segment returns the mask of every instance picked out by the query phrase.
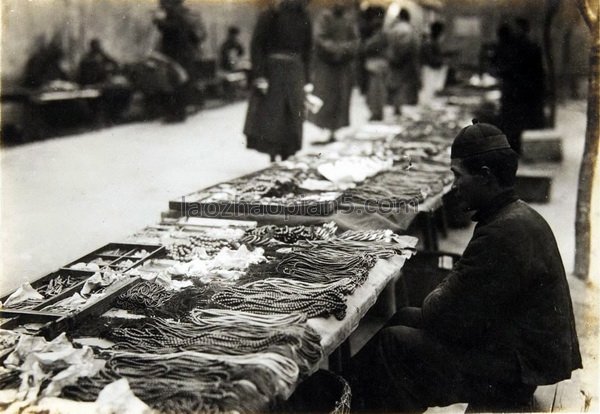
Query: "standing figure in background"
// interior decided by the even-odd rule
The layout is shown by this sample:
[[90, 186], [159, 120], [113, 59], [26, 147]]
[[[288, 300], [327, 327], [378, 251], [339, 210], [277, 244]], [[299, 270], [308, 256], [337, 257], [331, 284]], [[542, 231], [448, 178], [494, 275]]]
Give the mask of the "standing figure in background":
[[195, 67], [196, 63], [201, 57], [201, 51], [200, 47], [206, 38], [206, 29], [199, 15], [195, 14], [183, 5], [184, 0], [160, 0], [160, 10], [155, 14], [154, 22], [161, 34], [161, 39], [159, 47], [160, 52], [177, 62], [188, 72], [188, 76], [194, 78]]
[[314, 94], [323, 100], [323, 106], [319, 112], [310, 115], [309, 120], [318, 126], [330, 130], [329, 143], [335, 141], [335, 131], [349, 125], [349, 109], [352, 90], [354, 83], [354, 61], [358, 53], [360, 43], [357, 23], [355, 14], [346, 4], [346, 0], [336, 0], [332, 8], [323, 10], [315, 24], [315, 58], [313, 75], [315, 88]]
[[419, 44], [416, 32], [410, 23], [410, 13], [405, 9], [401, 9], [397, 19], [390, 28], [387, 33], [388, 44], [387, 49], [387, 56], [390, 67], [390, 74], [388, 82], [388, 90], [390, 94], [391, 104], [394, 106], [396, 115], [400, 115], [403, 105], [416, 105], [418, 101], [418, 94], [421, 87], [419, 61]]
[[[362, 44], [374, 34], [374, 30], [379, 28], [375, 25], [375, 20], [379, 20], [381, 14], [385, 15], [385, 8], [375, 5], [369, 5], [358, 13], [357, 20], [360, 38]], [[360, 49], [357, 61], [357, 82], [362, 94], [367, 94], [368, 76], [365, 65], [366, 56], [363, 54], [364, 50]]]
[[443, 89], [446, 80], [447, 68], [444, 64], [444, 56], [441, 49], [440, 40], [444, 30], [444, 24], [441, 22], [433, 22], [430, 27], [430, 34], [428, 39], [424, 43], [421, 49], [422, 79], [422, 88], [419, 95], [419, 104], [427, 104], [434, 97], [436, 93]]
[[159, 46], [159, 52], [174, 62], [172, 72], [179, 72], [184, 69], [186, 81], [179, 85], [174, 85], [174, 91], [165, 104], [167, 112], [166, 121], [171, 122], [183, 121], [186, 117], [186, 108], [190, 98], [190, 94], [194, 89], [197, 78], [197, 69], [201, 56], [200, 46], [206, 37], [206, 30], [201, 18], [183, 5], [184, 0], [160, 0], [160, 9], [155, 13], [154, 22], [161, 34], [161, 40]]
[[220, 68], [229, 72], [236, 70], [238, 63], [245, 52], [244, 48], [238, 39], [240, 30], [237, 26], [230, 26], [228, 30], [228, 34], [226, 39], [221, 46], [220, 51]]
[[301, 149], [303, 133], [305, 91], [310, 91], [312, 86], [309, 82], [309, 72], [312, 43], [312, 24], [306, 9], [306, 0], [281, 0], [260, 14], [255, 27], [251, 43], [252, 89], [243, 133], [247, 136], [247, 147], [270, 155], [271, 161], [275, 161], [278, 154], [283, 161]]
[[78, 74], [78, 84], [85, 85], [100, 84], [108, 80], [111, 75], [118, 69], [118, 63], [104, 51], [104, 50], [99, 39], [93, 38], [89, 44], [89, 50], [82, 58], [79, 65]]
[[387, 87], [386, 83], [389, 72], [389, 65], [386, 56], [387, 40], [383, 28], [385, 10], [381, 7], [378, 13], [373, 15], [371, 22], [372, 27], [371, 32], [371, 36], [366, 39], [362, 48], [362, 52], [365, 57], [365, 68], [367, 75], [367, 83], [366, 98], [367, 104], [371, 113], [370, 121], [382, 121], [384, 109], [387, 99]]
[[502, 33], [498, 33], [505, 39], [499, 39], [499, 47], [498, 54], [495, 58], [497, 75], [501, 78], [501, 97], [500, 124], [506, 134], [512, 148], [519, 154], [521, 149], [521, 133], [527, 129], [539, 129], [544, 127], [545, 123], [544, 109], [545, 95], [545, 89], [543, 61], [541, 48], [529, 39], [529, 22], [525, 19], [516, 19], [515, 24], [515, 29], [512, 35], [504, 28]]

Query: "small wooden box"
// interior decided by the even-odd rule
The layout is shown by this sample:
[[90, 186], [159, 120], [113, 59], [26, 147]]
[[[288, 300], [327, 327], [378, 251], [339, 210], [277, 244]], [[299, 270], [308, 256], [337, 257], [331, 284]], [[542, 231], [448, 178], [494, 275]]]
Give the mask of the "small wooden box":
[[562, 138], [559, 132], [555, 130], [543, 129], [545, 130], [527, 130], [522, 133], [521, 142], [521, 157], [524, 162], [559, 162], [563, 159], [562, 150]]

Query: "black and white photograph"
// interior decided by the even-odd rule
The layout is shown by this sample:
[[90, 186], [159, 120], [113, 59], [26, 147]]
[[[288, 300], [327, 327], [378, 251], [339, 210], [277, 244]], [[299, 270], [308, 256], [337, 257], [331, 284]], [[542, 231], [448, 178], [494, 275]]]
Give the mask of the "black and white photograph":
[[600, 0], [0, 0], [0, 412], [15, 414], [161, 414], [600, 413], [600, 49]]

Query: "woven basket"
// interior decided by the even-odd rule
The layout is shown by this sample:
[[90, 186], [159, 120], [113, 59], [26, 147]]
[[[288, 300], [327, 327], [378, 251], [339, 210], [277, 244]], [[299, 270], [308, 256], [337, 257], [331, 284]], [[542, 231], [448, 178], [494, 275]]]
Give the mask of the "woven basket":
[[351, 389], [347, 381], [340, 376], [332, 372], [324, 370], [319, 370], [300, 384], [294, 393], [283, 406], [281, 412], [290, 413], [312, 413], [349, 414], [351, 405]]

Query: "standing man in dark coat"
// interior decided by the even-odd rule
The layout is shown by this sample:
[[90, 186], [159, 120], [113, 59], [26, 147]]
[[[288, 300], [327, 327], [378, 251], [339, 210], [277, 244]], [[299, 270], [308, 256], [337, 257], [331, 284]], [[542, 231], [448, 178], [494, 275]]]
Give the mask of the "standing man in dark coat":
[[270, 155], [271, 161], [275, 161], [277, 154], [284, 160], [298, 151], [302, 145], [305, 91], [309, 91], [313, 88], [309, 83], [309, 69], [312, 44], [312, 30], [311, 21], [305, 7], [305, 0], [280, 0], [277, 4], [262, 12], [258, 19], [251, 43], [251, 53], [253, 88], [250, 99], [243, 133], [247, 136], [247, 147]]
[[545, 73], [543, 65], [543, 57], [541, 48], [529, 38], [530, 25], [526, 19], [516, 19], [514, 27], [514, 33], [508, 37], [509, 41], [504, 53], [497, 59], [498, 71], [501, 81], [501, 97], [500, 120], [501, 126], [505, 132], [512, 148], [519, 154], [521, 149], [521, 133], [527, 129], [539, 129], [544, 128], [545, 122], [544, 108], [545, 102]]
[[161, 39], [159, 47], [160, 52], [177, 62], [188, 72], [188, 76], [193, 78], [195, 70], [194, 66], [201, 56], [200, 46], [206, 38], [206, 30], [200, 16], [190, 10], [183, 5], [184, 0], [160, 0], [160, 9], [154, 18], [154, 22], [161, 33]]
[[164, 103], [166, 111], [166, 121], [171, 122], [183, 121], [187, 117], [186, 109], [187, 105], [191, 100], [191, 96], [198, 79], [197, 68], [201, 55], [200, 46], [206, 38], [206, 30], [200, 16], [183, 6], [184, 0], [160, 0], [160, 9], [155, 13], [154, 22], [161, 35], [159, 47], [160, 52], [176, 63], [170, 63], [172, 73], [184, 70], [186, 81], [180, 84], [174, 80], [171, 80], [174, 91], [169, 95]]
[[348, 7], [345, 0], [336, 0], [331, 8], [323, 10], [315, 23], [315, 56], [313, 77], [314, 83], [314, 94], [323, 100], [323, 105], [319, 112], [309, 115], [309, 120], [319, 127], [330, 131], [329, 143], [335, 141], [335, 131], [349, 125], [349, 109], [352, 90], [354, 83], [354, 61], [358, 53], [360, 41], [356, 17], [353, 11]]
[[396, 315], [394, 323], [380, 331], [353, 361], [354, 365], [351, 373], [353, 394], [357, 396], [358, 408], [399, 412], [421, 412], [430, 406], [440, 406], [467, 401], [477, 411], [513, 412], [523, 410], [538, 385], [552, 384], [571, 377], [571, 371], [582, 367], [569, 289], [560, 255], [550, 227], [540, 215], [515, 196], [513, 188], [517, 166], [517, 156], [500, 130], [490, 124], [475, 124], [462, 129], [452, 145], [452, 170], [455, 175], [454, 188], [465, 207], [476, 212], [473, 218], [477, 223], [473, 236], [462, 257], [438, 287], [426, 297], [421, 308], [405, 308]]

